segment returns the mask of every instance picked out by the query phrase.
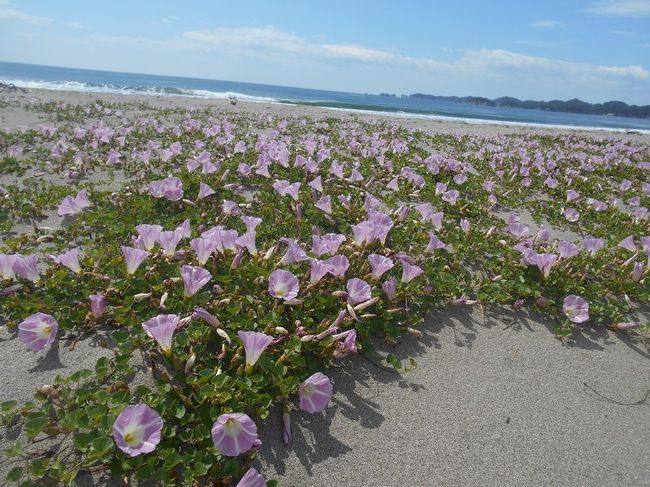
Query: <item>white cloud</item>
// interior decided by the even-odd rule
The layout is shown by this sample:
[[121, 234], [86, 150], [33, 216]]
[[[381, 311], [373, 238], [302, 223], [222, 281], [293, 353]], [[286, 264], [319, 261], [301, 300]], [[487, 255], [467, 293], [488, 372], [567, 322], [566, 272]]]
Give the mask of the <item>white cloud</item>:
[[563, 24], [558, 21], [554, 20], [538, 20], [540, 21], [533, 22], [531, 25], [532, 27], [550, 29], [561, 27], [562, 25]]
[[650, 0], [611, 0], [607, 1], [601, 1], [588, 6], [587, 11], [600, 15], [611, 16], [637, 17], [650, 15]]
[[15, 20], [33, 25], [43, 25], [51, 22], [52, 19], [44, 17], [40, 17], [31, 15], [14, 8], [9, 1], [2, 0], [0, 3], [0, 19], [5, 20]]
[[351, 44], [314, 42], [280, 30], [272, 26], [258, 27], [218, 28], [208, 30], [183, 32], [180, 39], [190, 42], [185, 47], [196, 47], [220, 50], [241, 50], [267, 56], [271, 53], [288, 53], [294, 56], [301, 55], [310, 59], [323, 58], [347, 60], [373, 64], [406, 66], [451, 73], [493, 73], [505, 68], [526, 71], [535, 71], [545, 75], [590, 77], [607, 76], [611, 78], [647, 79], [650, 75], [646, 69], [639, 65], [621, 66], [605, 66], [583, 63], [570, 62], [526, 55], [499, 49], [466, 50], [457, 60], [441, 61], [432, 58], [407, 56], [395, 50], [377, 49]]
[[86, 28], [84, 25], [79, 22], [75, 21], [70, 21], [72, 22], [67, 22], [66, 25], [68, 27], [79, 30], [82, 30]]

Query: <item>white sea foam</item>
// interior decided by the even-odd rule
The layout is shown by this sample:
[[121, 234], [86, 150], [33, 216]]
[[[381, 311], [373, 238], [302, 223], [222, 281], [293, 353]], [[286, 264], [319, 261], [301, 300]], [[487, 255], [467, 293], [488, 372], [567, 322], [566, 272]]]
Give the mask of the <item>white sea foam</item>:
[[323, 106], [329, 110], [351, 112], [373, 115], [379, 115], [388, 117], [403, 118], [411, 118], [433, 120], [481, 125], [516, 126], [525, 128], [548, 129], [576, 130], [585, 131], [599, 131], [611, 133], [620, 133], [633, 132], [646, 135], [650, 135], [650, 130], [634, 128], [622, 128], [558, 124], [527, 122], [462, 117], [438, 115], [434, 114], [423, 114], [404, 112], [382, 111], [334, 107]]
[[239, 100], [251, 102], [278, 103], [277, 99], [270, 97], [266, 97], [254, 96], [236, 92], [229, 91], [223, 92], [218, 92], [207, 90], [170, 87], [139, 87], [117, 86], [110, 84], [92, 84], [74, 81], [53, 81], [33, 80], [11, 79], [0, 79], [0, 82], [13, 84], [18, 87], [30, 89], [44, 89], [62, 91], [71, 91], [93, 93], [107, 93], [127, 95], [135, 95], [133, 94], [156, 96], [179, 96], [199, 98], [220, 99], [228, 99], [233, 97]]
[[[221, 92], [199, 89], [194, 89], [171, 87], [135, 87], [117, 86], [110, 84], [92, 84], [74, 81], [54, 81], [11, 79], [0, 79], [4, 83], [11, 83], [18, 87], [30, 89], [44, 89], [62, 91], [72, 91], [94, 93], [109, 93], [126, 95], [177, 96], [211, 99], [228, 99], [232, 97], [242, 101], [250, 102], [291, 104], [291, 101], [281, 101], [275, 98], [249, 95], [232, 91]], [[334, 107], [326, 106], [327, 101], [323, 101], [321, 106], [318, 102], [311, 102], [315, 105], [329, 110], [360, 113], [399, 118], [410, 118], [456, 122], [471, 124], [492, 125], [505, 125], [541, 129], [554, 129], [610, 132], [616, 133], [627, 132], [635, 132], [643, 134], [650, 134], [650, 130], [636, 128], [587, 126], [513, 121], [439, 115], [403, 112], [370, 110], [356, 108]]]

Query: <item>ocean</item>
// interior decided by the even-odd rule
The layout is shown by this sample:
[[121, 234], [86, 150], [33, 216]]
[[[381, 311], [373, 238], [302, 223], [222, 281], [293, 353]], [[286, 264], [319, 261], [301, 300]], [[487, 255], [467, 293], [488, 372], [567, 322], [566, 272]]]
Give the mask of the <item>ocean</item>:
[[79, 91], [85, 92], [197, 97], [221, 99], [233, 96], [243, 101], [313, 105], [338, 110], [378, 112], [393, 116], [410, 116], [443, 119], [461, 120], [471, 123], [516, 124], [531, 126], [550, 126], [554, 127], [635, 131], [650, 133], [650, 119], [643, 119], [534, 110], [506, 107], [489, 107], [443, 101], [424, 100], [407, 97], [341, 92], [229, 81], [80, 69], [5, 62], [0, 62], [0, 82], [11, 83], [21, 87]]

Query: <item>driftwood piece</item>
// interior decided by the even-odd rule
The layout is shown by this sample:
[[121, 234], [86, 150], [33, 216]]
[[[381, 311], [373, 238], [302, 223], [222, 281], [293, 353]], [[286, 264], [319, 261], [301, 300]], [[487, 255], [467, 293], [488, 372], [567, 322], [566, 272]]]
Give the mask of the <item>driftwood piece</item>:
[[0, 82], [0, 92], [9, 91], [19, 91], [23, 93], [27, 93], [30, 91], [29, 90], [25, 88], [19, 87], [12, 83], [8, 83]]

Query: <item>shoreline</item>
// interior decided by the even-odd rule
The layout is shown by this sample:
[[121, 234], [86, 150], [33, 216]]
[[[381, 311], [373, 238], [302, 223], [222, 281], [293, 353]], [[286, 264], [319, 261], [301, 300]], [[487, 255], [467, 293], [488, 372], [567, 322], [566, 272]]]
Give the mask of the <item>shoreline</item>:
[[[383, 122], [432, 133], [452, 133], [482, 135], [534, 133], [544, 135], [563, 135], [568, 134], [609, 138], [614, 137], [633, 141], [650, 142], [650, 131], [564, 125], [560, 126], [519, 122], [512, 122], [434, 115], [424, 115], [401, 112], [388, 112], [286, 103], [282, 102], [239, 100], [233, 106], [228, 98], [203, 98], [184, 95], [103, 93], [72, 90], [62, 90], [34, 88], [25, 93], [18, 91], [0, 92], [0, 101], [34, 102], [41, 103], [49, 102], [86, 103], [99, 100], [111, 103], [148, 104], [160, 108], [204, 109], [209, 107], [236, 113], [244, 112], [257, 114], [266, 113], [279, 116], [304, 116], [316, 118], [356, 118], [362, 121], [373, 123]], [[7, 121], [4, 116], [0, 118], [0, 128], [5, 128]]]

